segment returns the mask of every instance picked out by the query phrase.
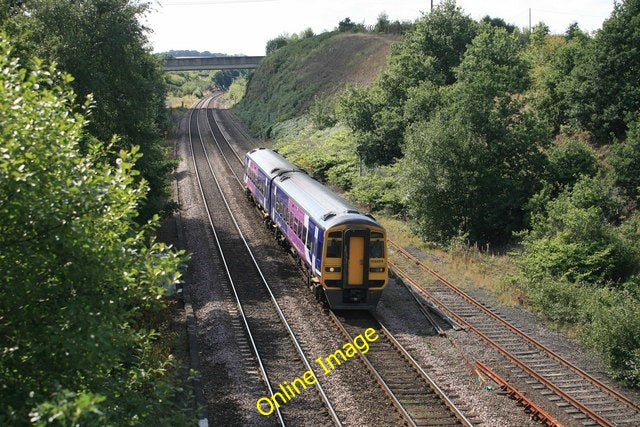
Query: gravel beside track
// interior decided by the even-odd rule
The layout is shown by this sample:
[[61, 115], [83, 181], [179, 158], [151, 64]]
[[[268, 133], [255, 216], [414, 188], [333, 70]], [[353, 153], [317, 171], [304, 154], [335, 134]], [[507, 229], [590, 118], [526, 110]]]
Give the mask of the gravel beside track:
[[259, 376], [255, 372], [255, 366], [246, 364], [239, 356], [246, 345], [246, 341], [238, 329], [238, 319], [234, 316], [235, 304], [225, 292], [223, 287], [218, 285], [226, 280], [220, 259], [212, 254], [215, 247], [198, 188], [193, 172], [188, 136], [188, 114], [180, 123], [177, 141], [177, 153], [180, 159], [176, 172], [185, 248], [191, 255], [185, 278], [185, 286], [190, 287], [198, 332], [198, 345], [200, 352], [201, 377], [206, 405], [206, 413], [211, 425], [274, 425], [256, 412], [254, 405], [256, 397], [267, 392]]
[[415, 361], [397, 341], [389, 331], [369, 312], [345, 312], [333, 313], [333, 319], [346, 336], [352, 339], [363, 330], [373, 329], [377, 331], [377, 337], [366, 353], [361, 355], [368, 367], [376, 377], [410, 425], [418, 426], [439, 425], [444, 426], [457, 425], [472, 426], [472, 423], [430, 377]]

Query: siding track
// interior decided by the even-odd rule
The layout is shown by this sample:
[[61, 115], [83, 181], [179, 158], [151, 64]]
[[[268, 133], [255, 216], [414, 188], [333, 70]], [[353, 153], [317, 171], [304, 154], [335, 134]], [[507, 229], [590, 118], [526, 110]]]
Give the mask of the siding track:
[[[501, 355], [484, 363], [505, 372], [509, 372], [530, 388], [539, 394], [540, 398], [547, 401], [547, 409], [554, 404], [578, 425], [600, 425], [605, 426], [640, 425], [640, 405], [567, 360], [517, 327], [483, 304], [476, 300], [420, 261], [417, 257], [393, 241], [388, 241], [389, 245], [395, 252], [397, 261], [390, 263], [395, 273], [425, 299], [436, 305], [439, 309], [461, 326], [475, 333]], [[430, 287], [420, 285], [413, 279], [417, 274], [408, 270], [417, 267], [437, 279]]]

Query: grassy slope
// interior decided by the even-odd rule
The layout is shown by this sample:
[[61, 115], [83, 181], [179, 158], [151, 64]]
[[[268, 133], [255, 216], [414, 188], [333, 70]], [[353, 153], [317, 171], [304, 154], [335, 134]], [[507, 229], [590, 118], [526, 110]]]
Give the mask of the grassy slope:
[[385, 35], [341, 33], [325, 33], [320, 35], [293, 42], [265, 58], [249, 80], [247, 92], [243, 100], [236, 108], [237, 112], [249, 125], [252, 131], [263, 136], [270, 136], [271, 128], [275, 123], [290, 119], [305, 112], [317, 96], [328, 97], [335, 94], [348, 84], [368, 84], [373, 82], [386, 63], [386, 58], [390, 45], [397, 37]]

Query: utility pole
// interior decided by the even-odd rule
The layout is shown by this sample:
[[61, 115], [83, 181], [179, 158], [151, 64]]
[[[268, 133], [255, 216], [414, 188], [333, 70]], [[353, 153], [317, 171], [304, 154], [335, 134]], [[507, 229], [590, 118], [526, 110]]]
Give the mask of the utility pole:
[[431, 5], [430, 10], [431, 12], [433, 9], [433, 0], [431, 0], [430, 5]]
[[531, 8], [529, 8], [529, 33], [531, 34], [532, 29], [531, 20]]

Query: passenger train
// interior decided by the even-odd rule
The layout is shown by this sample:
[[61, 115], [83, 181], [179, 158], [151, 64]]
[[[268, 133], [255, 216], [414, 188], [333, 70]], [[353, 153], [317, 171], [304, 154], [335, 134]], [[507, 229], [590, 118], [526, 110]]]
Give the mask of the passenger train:
[[362, 213], [271, 149], [259, 148], [248, 152], [245, 157], [244, 183], [248, 197], [256, 204], [263, 214], [265, 221], [272, 229], [278, 238], [300, 261], [308, 275], [309, 283], [318, 299], [325, 301], [333, 309], [374, 309], [388, 283], [386, 236], [385, 230], [372, 216]]

